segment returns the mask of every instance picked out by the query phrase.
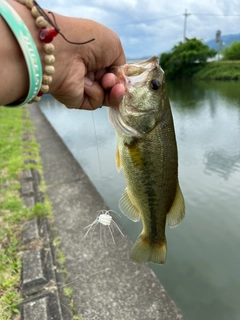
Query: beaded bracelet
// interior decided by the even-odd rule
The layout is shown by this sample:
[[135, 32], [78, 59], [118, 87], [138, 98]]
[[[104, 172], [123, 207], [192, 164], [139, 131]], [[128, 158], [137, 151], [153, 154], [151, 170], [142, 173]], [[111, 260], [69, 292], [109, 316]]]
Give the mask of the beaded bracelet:
[[[30, 85], [28, 97], [23, 101], [18, 101], [12, 104], [6, 106], [20, 106], [29, 103], [40, 101], [42, 94], [49, 92], [49, 86], [52, 81], [52, 76], [55, 72], [55, 69], [53, 65], [55, 61], [55, 57], [53, 54], [55, 48], [53, 44], [51, 43], [54, 37], [60, 34], [68, 43], [78, 45], [86, 44], [95, 40], [95, 38], [82, 42], [77, 42], [69, 41], [60, 31], [56, 23], [55, 18], [52, 12], [47, 12], [53, 15], [54, 21], [53, 22], [35, 0], [15, 0], [24, 5], [31, 10], [31, 14], [36, 20], [36, 25], [39, 29], [39, 40], [44, 43], [44, 50], [45, 52], [44, 61], [46, 65], [44, 68], [44, 73], [42, 76], [42, 69], [39, 55], [31, 35], [26, 26], [20, 17], [9, 4], [7, 4], [8, 14], [10, 11], [10, 19], [5, 18], [6, 15], [2, 13], [2, 4], [8, 3], [4, 0], [0, 0], [1, 5], [0, 10], [1, 14], [9, 25], [16, 37], [22, 50], [26, 60], [29, 72]], [[17, 36], [20, 26], [15, 26], [14, 20], [18, 17], [21, 22], [21, 28], [25, 30], [30, 38], [34, 48], [30, 48], [26, 49], [21, 38]], [[38, 68], [34, 63], [32, 56], [36, 56]], [[33, 68], [35, 79], [30, 72]], [[34, 93], [32, 95], [32, 88], [35, 84]], [[47, 28], [47, 27], [49, 23], [53, 27]], [[29, 61], [29, 57], [31, 57], [32, 61]]]
[[55, 47], [51, 42], [56, 35], [57, 37], [58, 31], [54, 28], [47, 28], [48, 22], [42, 15], [42, 11], [43, 12], [36, 2], [32, 0], [18, 0], [16, 1], [27, 6], [31, 11], [32, 15], [36, 20], [36, 26], [40, 29], [39, 33], [39, 37], [40, 41], [45, 43], [44, 48], [43, 46], [45, 52], [44, 61], [47, 64], [44, 68], [44, 73], [42, 77], [42, 82], [40, 90], [34, 98], [30, 101], [28, 103], [36, 102], [40, 101], [42, 94], [49, 92], [49, 86], [52, 81], [52, 76], [55, 72], [55, 69], [53, 65], [55, 61], [55, 57], [53, 54]]
[[[53, 15], [54, 20], [54, 24], [52, 21], [38, 4], [35, 0], [17, 0], [19, 3], [24, 4], [30, 9], [33, 17], [36, 18], [36, 26], [40, 29], [39, 34], [39, 38], [41, 42], [45, 43], [44, 48], [45, 53], [46, 53], [44, 57], [44, 61], [46, 65], [44, 69], [45, 73], [43, 74], [42, 83], [40, 90], [36, 97], [28, 103], [40, 101], [42, 94], [49, 92], [49, 86], [52, 81], [52, 76], [55, 72], [55, 69], [53, 65], [55, 61], [55, 57], [53, 54], [55, 48], [53, 44], [50, 44], [55, 36], [59, 34], [64, 38], [64, 40], [71, 44], [79, 45], [86, 44], [95, 40], [95, 38], [88, 40], [84, 42], [77, 42], [69, 41], [60, 31], [56, 23], [55, 17], [52, 12], [47, 12]], [[47, 28], [48, 23], [53, 27]]]

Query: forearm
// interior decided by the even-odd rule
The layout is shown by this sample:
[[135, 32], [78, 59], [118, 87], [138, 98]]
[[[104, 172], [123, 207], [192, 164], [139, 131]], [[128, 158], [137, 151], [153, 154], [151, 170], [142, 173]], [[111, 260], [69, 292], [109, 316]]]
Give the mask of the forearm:
[[27, 67], [23, 56], [22, 51], [16, 39], [11, 30], [8, 26], [4, 19], [0, 15], [0, 28], [1, 32], [0, 51], [0, 105], [8, 104], [18, 99], [27, 95], [29, 83]]
[[[0, 53], [0, 105], [9, 104], [27, 96], [29, 85], [29, 78], [27, 66], [21, 49], [14, 35], [5, 20], [0, 15], [0, 28], [1, 32]], [[26, 25], [29, 31], [32, 36], [40, 56], [41, 64], [44, 69], [44, 59], [45, 53], [43, 49], [44, 44], [40, 41], [38, 36], [39, 30], [36, 26], [35, 20], [30, 11], [26, 6], [12, 0], [8, 0], [8, 2], [20, 16]], [[55, 65], [56, 73], [53, 78], [53, 81], [50, 87], [49, 94], [56, 89], [57, 83], [56, 79], [60, 80], [63, 75], [63, 66], [67, 68], [68, 67], [66, 61], [70, 61], [62, 57], [62, 56], [67, 54], [68, 50], [67, 47], [72, 50], [75, 48], [68, 47], [62, 38], [57, 37], [54, 41], [55, 49], [54, 55], [59, 58]], [[61, 23], [61, 17], [59, 15], [56, 20]], [[63, 18], [69, 19], [71, 18], [62, 17]], [[65, 62], [63, 65], [63, 59]], [[68, 54], [72, 54], [72, 52]]]

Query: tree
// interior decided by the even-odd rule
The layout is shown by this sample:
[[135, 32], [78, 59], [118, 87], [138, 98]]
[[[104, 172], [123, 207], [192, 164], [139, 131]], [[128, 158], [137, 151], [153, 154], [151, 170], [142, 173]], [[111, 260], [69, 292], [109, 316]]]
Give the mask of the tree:
[[230, 46], [224, 49], [222, 53], [223, 53], [224, 60], [240, 60], [240, 42], [236, 41], [234, 41]]
[[217, 52], [215, 50], [211, 49], [206, 45], [202, 43], [202, 41], [195, 38], [191, 39], [186, 38], [186, 42], [179, 42], [179, 44], [174, 46], [170, 53], [163, 53], [160, 58], [160, 65], [165, 71], [167, 78], [172, 79], [170, 80], [177, 79], [189, 79], [201, 68], [206, 64], [208, 58], [215, 56]]

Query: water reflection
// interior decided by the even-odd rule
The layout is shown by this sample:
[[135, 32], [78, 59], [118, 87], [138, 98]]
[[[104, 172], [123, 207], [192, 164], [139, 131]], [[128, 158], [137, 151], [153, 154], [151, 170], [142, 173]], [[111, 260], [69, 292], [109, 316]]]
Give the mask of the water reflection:
[[235, 81], [224, 82], [218, 81], [204, 82], [206, 81], [200, 81], [196, 82], [168, 82], [167, 85], [168, 92], [170, 97], [173, 102], [181, 102], [181, 106], [187, 106], [194, 107], [193, 103], [202, 101], [212, 96], [213, 98], [219, 95], [223, 99], [224, 99], [227, 104], [232, 103], [240, 110], [239, 82]]
[[[167, 263], [163, 266], [151, 265], [170, 295], [181, 309], [186, 319], [203, 320], [222, 319], [240, 320], [240, 273], [239, 269], [240, 261], [240, 216], [239, 212], [240, 178], [240, 106], [239, 83], [235, 82], [195, 82], [191, 83], [167, 83], [174, 119], [179, 155], [179, 177], [186, 204], [186, 217], [179, 227], [173, 229], [167, 229], [168, 251]], [[106, 110], [103, 108], [94, 112], [95, 123], [102, 175], [100, 176], [97, 149], [91, 112], [86, 112], [59, 107], [58, 103], [53, 108], [53, 100], [46, 101], [42, 99], [42, 110], [100, 192], [108, 205], [113, 209], [118, 211], [117, 203], [125, 187], [123, 175], [117, 173], [115, 165], [115, 155], [116, 141], [114, 132], [108, 121]], [[134, 241], [141, 230], [141, 224], [134, 223], [123, 216], [119, 221]]]
[[240, 153], [239, 153], [235, 155], [229, 155], [226, 151], [222, 149], [220, 149], [216, 150], [206, 151], [204, 155], [204, 162], [205, 168], [204, 172], [207, 174], [212, 173], [210, 172], [216, 173], [225, 180], [228, 180], [229, 176], [236, 171], [240, 171]]

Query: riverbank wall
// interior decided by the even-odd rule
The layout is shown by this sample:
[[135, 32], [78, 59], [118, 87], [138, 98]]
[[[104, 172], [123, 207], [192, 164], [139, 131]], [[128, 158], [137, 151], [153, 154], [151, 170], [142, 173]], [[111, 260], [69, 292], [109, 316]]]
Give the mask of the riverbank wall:
[[[147, 265], [135, 265], [129, 259], [128, 254], [132, 244], [127, 236], [122, 236], [118, 230], [114, 233], [115, 244], [107, 234], [107, 241], [92, 241], [90, 237], [84, 238], [86, 231], [85, 227], [94, 221], [99, 210], [108, 209], [103, 200], [89, 179], [40, 110], [37, 104], [29, 106], [30, 117], [35, 129], [36, 139], [40, 147], [40, 155], [42, 160], [44, 176], [48, 195], [54, 216], [54, 226], [60, 246], [65, 258], [64, 267], [66, 271], [66, 281], [72, 289], [72, 302], [75, 315], [84, 320], [92, 319], [121, 320], [135, 319], [148, 320], [166, 320], [183, 319], [183, 316], [152, 271]], [[66, 304], [60, 301], [61, 308], [67, 308]], [[46, 306], [51, 309], [51, 304]]]

